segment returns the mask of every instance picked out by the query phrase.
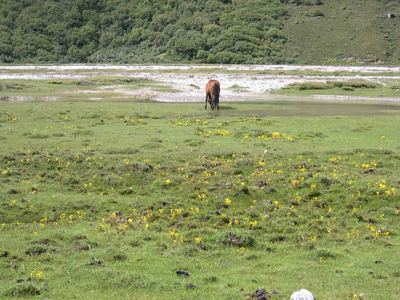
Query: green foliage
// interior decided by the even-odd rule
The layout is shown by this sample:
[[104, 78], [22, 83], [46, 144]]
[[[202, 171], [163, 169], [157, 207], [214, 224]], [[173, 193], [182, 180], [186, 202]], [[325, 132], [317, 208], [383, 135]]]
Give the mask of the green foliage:
[[66, 1], [45, 0], [39, 1], [24, 1], [19, 3], [9, 0], [4, 0], [0, 6], [0, 14], [3, 18], [0, 22], [0, 62], [22, 62], [26, 63], [61, 62], [116, 62], [127, 63], [150, 62], [202, 62], [231, 63], [276, 62], [279, 56], [274, 52], [279, 52], [286, 40], [280, 30], [283, 26], [283, 20], [287, 13], [286, 5], [276, 0], [266, 3], [260, 0], [244, 1], [236, 1], [202, 0], [194, 2], [178, 1], [84, 1], [80, 0]]

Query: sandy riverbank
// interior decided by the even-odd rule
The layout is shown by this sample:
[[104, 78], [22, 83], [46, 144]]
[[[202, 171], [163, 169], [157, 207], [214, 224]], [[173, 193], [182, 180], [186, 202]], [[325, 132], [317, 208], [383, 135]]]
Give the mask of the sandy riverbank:
[[[209, 78], [219, 79], [222, 87], [221, 96], [221, 101], [275, 101], [277, 96], [270, 94], [274, 91], [280, 89], [292, 83], [336, 81], [348, 80], [361, 78], [368, 81], [383, 83], [388, 80], [400, 81], [400, 77], [389, 73], [400, 73], [400, 67], [378, 66], [360, 66], [356, 67], [342, 66], [314, 66], [270, 65], [186, 65], [170, 66], [106, 65], [40, 65], [12, 66], [2, 65], [0, 69], [0, 79], [46, 80], [53, 79], [81, 79], [100, 76], [115, 76], [137, 78], [145, 78], [157, 81], [171, 88], [175, 92], [163, 92], [149, 89], [131, 90], [120, 87], [111, 87], [107, 90], [115, 88], [115, 92], [129, 96], [139, 96], [144, 95], [148, 98], [163, 102], [199, 102], [204, 101], [204, 87]], [[315, 100], [330, 101], [379, 101], [400, 102], [400, 98], [374, 98], [331, 96], [317, 96], [310, 97]], [[351, 72], [344, 76], [324, 75], [313, 76], [301, 75], [275, 75], [256, 73], [263, 71], [302, 71], [306, 74], [313, 71], [324, 72]], [[376, 73], [384, 73], [390, 74], [386, 76], [372, 75]], [[359, 72], [365, 73], [360, 77]], [[232, 73], [226, 71], [240, 71]]]

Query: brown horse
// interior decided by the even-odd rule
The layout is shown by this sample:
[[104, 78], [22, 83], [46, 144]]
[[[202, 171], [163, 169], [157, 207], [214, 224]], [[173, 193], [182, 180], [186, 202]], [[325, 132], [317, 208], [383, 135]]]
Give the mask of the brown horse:
[[209, 80], [206, 86], [206, 94], [205, 105], [205, 109], [207, 109], [207, 101], [210, 105], [212, 110], [216, 109], [219, 110], [219, 103], [220, 89], [220, 85], [219, 81], [215, 80]]

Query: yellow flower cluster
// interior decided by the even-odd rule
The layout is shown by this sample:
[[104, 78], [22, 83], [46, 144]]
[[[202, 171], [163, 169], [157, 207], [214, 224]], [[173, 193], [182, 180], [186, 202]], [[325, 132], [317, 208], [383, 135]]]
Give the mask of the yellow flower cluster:
[[12, 115], [8, 114], [7, 117], [7, 121], [9, 122], [13, 122], [17, 121], [17, 117], [14, 115]]
[[7, 167], [1, 171], [1, 174], [4, 176], [10, 176], [11, 174], [11, 168]]
[[359, 166], [363, 169], [366, 169], [375, 168], [379, 166], [380, 164], [380, 162], [374, 161], [370, 161], [372, 162], [363, 163]]
[[[99, 225], [99, 230], [103, 232], [106, 232], [110, 230], [111, 226], [111, 225], [116, 226], [117, 230], [122, 233], [123, 232], [127, 231], [130, 227], [133, 227], [133, 218], [131, 218], [123, 217], [122, 214], [117, 213], [115, 212], [111, 212], [108, 217], [102, 219]], [[146, 229], [146, 227], [147, 221], [149, 217], [149, 213], [150, 213], [151, 216], [151, 212], [149, 212], [145, 215], [146, 216], [142, 216], [142, 218], [138, 223], [144, 222], [143, 223]]]
[[367, 227], [369, 231], [370, 235], [373, 239], [376, 239], [380, 237], [386, 237], [390, 236], [390, 232], [388, 230], [384, 229], [379, 229], [376, 227], [370, 224], [368, 224]]
[[174, 229], [169, 230], [169, 234], [171, 238], [172, 238], [174, 243], [179, 243], [183, 241], [183, 240], [180, 234], [176, 229], [177, 228], [172, 228]]
[[198, 119], [193, 119], [187, 118], [189, 119], [180, 119], [172, 123], [175, 124], [177, 126], [183, 126], [200, 125], [207, 126], [209, 125], [209, 121], [208, 120], [204, 120], [197, 118]]
[[397, 189], [392, 187], [393, 188], [390, 188], [385, 191], [385, 195], [388, 197], [394, 197], [398, 195], [398, 193]]
[[398, 195], [398, 190], [394, 187], [390, 187], [386, 180], [382, 179], [381, 180], [375, 183], [368, 183], [368, 188], [373, 189], [377, 189], [379, 190], [374, 193], [379, 196], [385, 196], [390, 198], [395, 197]]
[[229, 220], [228, 227], [232, 227], [236, 225], [239, 225], [240, 223], [241, 222], [237, 219], [231, 218]]
[[249, 223], [251, 229], [253, 229], [257, 226], [258, 222], [257, 220], [250, 220]]
[[42, 271], [33, 271], [30, 273], [30, 277], [35, 280], [40, 281], [44, 280], [44, 272]]
[[207, 198], [207, 194], [203, 193], [201, 193], [197, 195], [197, 199], [200, 200], [205, 200]]
[[201, 245], [203, 240], [202, 241], [202, 237], [198, 236], [199, 237], [196, 237], [195, 236], [194, 241], [197, 246]]
[[206, 133], [210, 136], [213, 135], [217, 136], [221, 136], [226, 137], [231, 135], [231, 132], [228, 130], [222, 129], [218, 129], [213, 131], [209, 131]]
[[182, 215], [183, 211], [184, 211], [183, 208], [174, 208], [170, 210], [170, 219], [173, 220]]
[[288, 141], [293, 141], [294, 139], [292, 136], [278, 132], [272, 132], [272, 134], [268, 133], [262, 133], [258, 135], [257, 134], [257, 138], [263, 141], [265, 141], [271, 138], [276, 140], [281, 139], [285, 139]]
[[330, 157], [328, 160], [328, 161], [333, 163], [335, 164], [342, 160], [342, 157], [340, 156], [333, 156], [334, 157]]
[[244, 255], [244, 254], [246, 250], [246, 248], [242, 246], [243, 247], [240, 247], [237, 251], [239, 255]]

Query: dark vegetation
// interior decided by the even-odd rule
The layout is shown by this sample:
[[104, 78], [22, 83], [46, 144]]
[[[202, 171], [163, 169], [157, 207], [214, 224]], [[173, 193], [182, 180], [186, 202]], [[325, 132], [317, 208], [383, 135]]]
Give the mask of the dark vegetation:
[[[362, 5], [347, 0], [331, 2], [318, 0], [273, 0], [269, 1], [253, 0], [207, 0], [187, 1], [177, 0], [133, 1], [77, 0], [67, 1], [45, 0], [26, 0], [22, 1], [2, 0], [0, 4], [0, 63], [74, 63], [78, 62], [97, 63], [103, 62], [126, 63], [185, 63], [189, 62], [204, 63], [310, 63], [309, 53], [318, 52], [312, 63], [331, 63], [336, 61], [363, 62], [377, 61], [398, 63], [400, 55], [395, 46], [399, 38], [395, 29], [399, 26], [398, 10], [395, 1], [372, 1]], [[357, 39], [363, 39], [367, 33], [369, 45], [361, 45]], [[392, 12], [393, 18], [387, 19], [387, 12]], [[340, 22], [340, 28], [335, 26], [335, 22]], [[325, 38], [331, 43], [326, 46]]]

